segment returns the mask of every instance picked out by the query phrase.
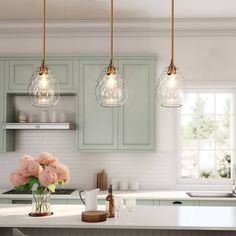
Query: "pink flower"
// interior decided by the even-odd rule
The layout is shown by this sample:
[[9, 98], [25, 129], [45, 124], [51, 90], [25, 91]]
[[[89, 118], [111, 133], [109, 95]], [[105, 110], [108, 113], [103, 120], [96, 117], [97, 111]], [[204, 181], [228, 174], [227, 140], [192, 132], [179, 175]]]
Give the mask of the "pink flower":
[[47, 166], [39, 175], [39, 181], [41, 184], [42, 185], [46, 187], [51, 184], [54, 184], [58, 182], [58, 179], [57, 174], [55, 170], [56, 169], [50, 166]]
[[42, 152], [39, 156], [37, 160], [39, 164], [46, 166], [56, 162], [59, 160], [51, 154], [47, 152]]
[[26, 160], [33, 160], [33, 158], [32, 157], [28, 155], [24, 155], [21, 159], [21, 163], [22, 162]]
[[67, 166], [62, 164], [58, 162], [52, 165], [52, 167], [54, 167], [58, 177], [58, 181], [65, 181], [63, 182], [68, 183], [70, 177], [69, 170]]
[[43, 169], [37, 161], [36, 161], [32, 158], [28, 156], [24, 156], [21, 160], [18, 170], [18, 171], [21, 175], [26, 177], [33, 176], [38, 177], [39, 174]]
[[20, 174], [18, 171], [18, 170], [15, 171], [10, 174], [10, 182], [16, 187], [23, 185], [26, 183], [27, 183], [28, 179], [28, 178], [21, 175]]
[[43, 172], [43, 169], [41, 165], [37, 162], [33, 160], [30, 160], [28, 161], [27, 170], [29, 174], [29, 176], [33, 176], [38, 177], [41, 172], [42, 170]]

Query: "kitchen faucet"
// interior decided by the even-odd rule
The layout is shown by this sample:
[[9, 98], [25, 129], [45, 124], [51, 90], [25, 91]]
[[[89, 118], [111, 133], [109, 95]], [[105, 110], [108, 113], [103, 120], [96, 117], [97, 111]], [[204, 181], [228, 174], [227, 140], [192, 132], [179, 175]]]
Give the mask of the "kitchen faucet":
[[236, 171], [236, 167], [234, 164], [232, 169], [233, 169], [232, 177], [233, 175], [232, 186], [232, 194], [236, 196], [236, 173], [235, 169]]

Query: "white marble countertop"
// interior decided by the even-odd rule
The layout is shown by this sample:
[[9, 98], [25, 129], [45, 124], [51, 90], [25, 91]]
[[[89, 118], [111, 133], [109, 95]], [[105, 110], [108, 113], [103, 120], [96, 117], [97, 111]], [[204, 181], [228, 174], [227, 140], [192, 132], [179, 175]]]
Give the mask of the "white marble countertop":
[[[206, 200], [225, 201], [236, 201], [236, 196], [235, 198], [219, 197], [191, 197], [187, 195], [185, 191], [168, 191], [146, 190], [141, 190], [139, 191], [115, 191], [113, 192], [114, 196], [130, 197], [134, 197], [138, 200], [188, 200]], [[0, 199], [31, 199], [31, 195], [29, 194], [1, 194], [4, 192], [10, 190], [8, 189], [0, 189]], [[79, 190], [76, 190], [76, 191], [69, 195], [51, 195], [52, 200], [53, 199], [79, 199]], [[98, 199], [104, 199], [107, 195], [107, 191], [100, 191], [98, 194]], [[217, 193], [224, 193], [227, 191], [217, 191]], [[213, 192], [215, 191], [210, 191]]]
[[[72, 205], [52, 205], [52, 209], [54, 213], [52, 216], [44, 217], [31, 217], [27, 214], [31, 211], [31, 206], [27, 205], [0, 205], [0, 227], [17, 227], [40, 228], [97, 228], [104, 229], [108, 228], [117, 229], [165, 229], [188, 230], [236, 230], [236, 207], [177, 207], [157, 206], [147, 207], [149, 206], [136, 207], [134, 211], [130, 213], [124, 208], [122, 209], [120, 218], [107, 219], [107, 221], [99, 223], [86, 223], [81, 221], [81, 213], [84, 209], [84, 206]], [[99, 206], [100, 210], [105, 206]]]

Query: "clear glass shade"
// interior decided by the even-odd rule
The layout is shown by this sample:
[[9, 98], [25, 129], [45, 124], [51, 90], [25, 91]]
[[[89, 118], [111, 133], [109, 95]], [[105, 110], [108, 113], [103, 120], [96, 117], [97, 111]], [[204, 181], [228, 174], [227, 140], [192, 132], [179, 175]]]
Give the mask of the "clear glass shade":
[[127, 100], [128, 95], [127, 88], [125, 82], [120, 73], [115, 67], [115, 73], [106, 73], [109, 71], [109, 67], [106, 67], [101, 74], [97, 82], [95, 90], [95, 96], [98, 104], [103, 107], [118, 107], [124, 105]]
[[156, 89], [156, 93], [158, 101], [163, 107], [168, 107], [173, 108], [180, 107], [182, 106], [183, 98], [183, 94], [184, 80], [182, 74], [179, 70], [180, 69], [176, 68], [176, 72], [175, 74], [173, 73], [170, 75], [167, 74], [169, 67], [167, 67], [163, 72], [158, 82]]
[[58, 100], [59, 102], [60, 94], [59, 85], [54, 75], [50, 69], [49, 71], [49, 68], [47, 73], [40, 74], [41, 68], [39, 67], [34, 73], [29, 84], [28, 89], [28, 96], [29, 100], [33, 106], [40, 107], [51, 107], [57, 104]]

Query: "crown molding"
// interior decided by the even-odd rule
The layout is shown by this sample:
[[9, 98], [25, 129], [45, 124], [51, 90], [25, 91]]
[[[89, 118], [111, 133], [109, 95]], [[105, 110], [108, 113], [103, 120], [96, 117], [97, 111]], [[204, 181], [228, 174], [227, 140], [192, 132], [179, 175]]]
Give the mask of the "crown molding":
[[[201, 36], [236, 36], [236, 18], [225, 18], [197, 19], [192, 18], [188, 19], [175, 19], [175, 30], [176, 36], [194, 36], [192, 37]], [[47, 21], [47, 37], [57, 38], [72, 37], [109, 37], [109, 22], [104, 20], [83, 20], [78, 21]], [[126, 20], [119, 20], [114, 22], [115, 37], [154, 37], [169, 36], [170, 32], [170, 19], [128, 19]], [[23, 21], [0, 21], [0, 38], [23, 37], [41, 37], [42, 26], [41, 22]]]

